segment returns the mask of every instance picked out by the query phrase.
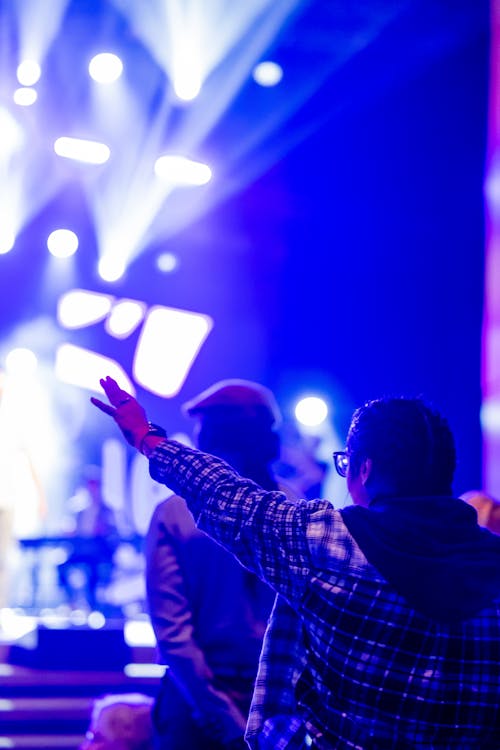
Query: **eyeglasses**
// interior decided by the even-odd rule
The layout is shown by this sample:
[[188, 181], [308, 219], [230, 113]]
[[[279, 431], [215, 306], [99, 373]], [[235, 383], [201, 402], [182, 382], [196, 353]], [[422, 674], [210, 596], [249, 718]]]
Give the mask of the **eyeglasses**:
[[341, 477], [347, 477], [348, 470], [349, 466], [349, 453], [346, 451], [337, 451], [333, 453], [333, 458], [336, 471]]

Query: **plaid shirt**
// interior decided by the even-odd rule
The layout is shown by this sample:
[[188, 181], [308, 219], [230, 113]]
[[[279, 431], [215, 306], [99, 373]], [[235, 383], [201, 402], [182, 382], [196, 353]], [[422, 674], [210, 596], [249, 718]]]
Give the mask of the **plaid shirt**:
[[245, 738], [252, 749], [259, 750], [300, 750], [309, 746], [307, 729], [303, 720], [299, 715], [295, 692], [296, 685], [307, 663], [302, 621], [293, 608], [288, 605], [282, 597], [278, 596], [270, 616], [269, 624], [264, 639]]
[[[200, 527], [229, 550], [277, 591], [301, 618], [307, 660], [295, 687], [300, 717], [313, 740], [313, 747], [340, 750], [406, 750], [410, 748], [499, 750], [500, 746], [500, 600], [469, 620], [445, 626], [414, 611], [366, 559], [344, 525], [341, 515], [326, 501], [289, 502], [281, 492], [267, 492], [237, 474], [221, 460], [167, 440], [157, 447], [150, 459], [151, 475], [185, 497]], [[280, 644], [275, 642], [276, 656], [267, 655], [279, 663]]]

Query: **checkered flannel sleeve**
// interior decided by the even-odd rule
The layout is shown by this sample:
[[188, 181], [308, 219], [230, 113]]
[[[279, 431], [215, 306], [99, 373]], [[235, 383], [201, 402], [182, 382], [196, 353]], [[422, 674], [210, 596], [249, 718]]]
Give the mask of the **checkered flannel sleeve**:
[[251, 750], [300, 750], [307, 747], [307, 731], [302, 718], [298, 714], [295, 686], [306, 664], [306, 656], [302, 622], [295, 608], [290, 607], [282, 597], [277, 596], [264, 639], [245, 738]]
[[222, 460], [169, 440], [160, 443], [150, 457], [150, 472], [153, 479], [168, 486], [185, 498], [200, 528], [234, 554], [244, 566], [252, 570], [289, 601], [300, 601], [311, 574], [312, 563], [306, 529], [311, 518], [312, 505], [321, 507], [316, 510], [331, 509], [330, 503], [320, 501], [289, 501], [283, 493], [265, 491], [249, 480], [242, 478]]

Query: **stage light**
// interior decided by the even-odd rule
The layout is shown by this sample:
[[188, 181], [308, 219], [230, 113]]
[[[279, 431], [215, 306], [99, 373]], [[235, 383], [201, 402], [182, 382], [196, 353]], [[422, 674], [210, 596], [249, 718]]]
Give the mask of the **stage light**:
[[30, 87], [37, 83], [41, 75], [41, 69], [39, 63], [34, 60], [24, 60], [18, 65], [17, 72], [17, 79], [22, 86]]
[[161, 179], [173, 185], [180, 186], [200, 186], [206, 184], [211, 180], [212, 174], [211, 169], [205, 164], [191, 160], [181, 156], [165, 155], [160, 157], [156, 160], [154, 169], [157, 176]]
[[105, 327], [107, 332], [116, 338], [125, 338], [131, 334], [137, 327], [144, 317], [146, 306], [144, 303], [133, 300], [121, 300], [115, 303], [109, 315], [106, 320]]
[[102, 84], [109, 84], [115, 82], [121, 76], [123, 69], [123, 65], [121, 59], [113, 53], [100, 53], [92, 58], [88, 67], [89, 73], [93, 80]]
[[304, 426], [313, 427], [321, 425], [325, 420], [328, 414], [328, 407], [324, 400], [318, 397], [312, 396], [300, 399], [295, 408], [295, 416], [298, 422]]
[[192, 79], [186, 77], [181, 79], [177, 79], [174, 85], [175, 93], [179, 100], [187, 102], [194, 100], [200, 92], [201, 88], [201, 83], [199, 79]]
[[178, 267], [178, 261], [177, 257], [173, 254], [169, 252], [166, 252], [159, 255], [156, 260], [156, 265], [159, 271], [167, 273], [171, 272]]
[[93, 611], [88, 614], [87, 620], [88, 627], [94, 630], [98, 630], [104, 627], [106, 623], [106, 619], [102, 612], [97, 611]]
[[75, 609], [70, 612], [69, 617], [70, 624], [77, 627], [83, 626], [87, 624], [87, 616], [86, 612], [82, 609]]
[[[32, 616], [22, 615], [12, 609], [4, 608], [0, 610], [0, 643], [12, 643], [19, 640], [24, 639], [30, 634], [36, 635], [38, 623], [37, 618]], [[14, 668], [8, 665], [2, 664], [1, 666], [0, 677], [5, 677], [13, 674]]]
[[[267, 159], [276, 158], [271, 155], [263, 157], [257, 153], [259, 138], [265, 138], [287, 113], [288, 109], [272, 114], [250, 138], [241, 140], [237, 149], [239, 165], [237, 177], [218, 191], [202, 190], [190, 201], [184, 201], [176, 188], [181, 185], [206, 184], [213, 176], [205, 164], [194, 174], [176, 176], [168, 164], [171, 173], [151, 181], [155, 161], [164, 151], [165, 127], [171, 116], [176, 117], [171, 95], [175, 92], [187, 99], [193, 97], [201, 85], [201, 93], [189, 111], [184, 112], [176, 125], [174, 153], [188, 156], [200, 154], [200, 146], [225, 114], [242, 87], [247, 85], [253, 67], [263, 57], [290, 14], [294, 12], [301, 0], [261, 0], [257, 3], [237, 3], [229, 10], [224, 4], [186, 0], [156, 0], [150, 3], [128, 3], [123, 0], [113, 0], [127, 20], [132, 34], [140, 41], [171, 83], [173, 91], [166, 88], [151, 121], [146, 121], [128, 87], [119, 85], [107, 90], [97, 86], [92, 87], [94, 113], [100, 137], [114, 149], [114, 135], [125, 122], [127, 147], [120, 155], [118, 170], [110, 170], [102, 180], [90, 186], [88, 198], [96, 233], [100, 257], [119, 254], [126, 268], [148, 246], [159, 240], [165, 240], [188, 225], [212, 205], [243, 185], [265, 168]], [[106, 281], [117, 281], [121, 274], [108, 269], [106, 260], [101, 267]], [[257, 151], [248, 168], [243, 167], [243, 156], [254, 147]], [[165, 165], [160, 161], [157, 169], [161, 174]], [[112, 101], [105, 97], [113, 93]]]
[[34, 352], [26, 348], [20, 347], [11, 350], [7, 355], [5, 359], [5, 368], [7, 373], [12, 376], [22, 377], [31, 376], [36, 372], [38, 365], [38, 361]]
[[111, 308], [113, 300], [112, 296], [77, 289], [66, 293], [58, 301], [57, 313], [58, 321], [64, 328], [73, 329], [86, 327], [102, 320], [107, 316]]
[[145, 620], [129, 620], [125, 622], [123, 630], [124, 638], [126, 644], [131, 647], [153, 647], [156, 645], [156, 641], [153, 629], [149, 621]]
[[9, 111], [4, 108], [0, 107], [0, 131], [1, 135], [0, 142], [0, 161], [9, 159], [15, 153], [21, 149], [25, 140], [25, 137], [23, 129]]
[[15, 90], [13, 97], [13, 102], [19, 106], [30, 106], [34, 104], [37, 100], [38, 96], [36, 90], [32, 88], [23, 87]]
[[110, 150], [107, 145], [100, 142], [70, 137], [59, 137], [54, 144], [54, 150], [57, 155], [74, 160], [92, 164], [102, 164], [108, 161], [110, 154]]
[[47, 240], [47, 246], [50, 253], [54, 256], [60, 258], [66, 258], [72, 256], [78, 248], [78, 237], [73, 231], [66, 229], [59, 229], [53, 231], [49, 236]]
[[173, 79], [173, 85], [175, 93], [178, 99], [185, 102], [189, 102], [195, 99], [201, 91], [202, 81], [200, 71], [199, 57], [192, 49], [189, 54], [185, 47], [182, 51], [182, 58], [177, 59], [175, 63], [175, 69]]
[[133, 372], [136, 381], [155, 394], [165, 397], [173, 397], [179, 392], [198, 352], [213, 326], [213, 321], [209, 316], [167, 307], [155, 306], [150, 309], [141, 332], [134, 357]]
[[489, 172], [485, 184], [485, 193], [488, 203], [491, 208], [492, 215], [500, 215], [500, 154], [492, 163], [489, 169]]
[[109, 282], [113, 282], [119, 280], [125, 272], [126, 268], [125, 261], [121, 258], [109, 254], [103, 256], [98, 263], [98, 272], [102, 279]]
[[482, 405], [481, 405], [480, 418], [481, 425], [483, 432], [491, 436], [500, 436], [500, 397], [493, 395], [484, 399]]
[[283, 69], [277, 63], [270, 61], [264, 61], [255, 66], [253, 73], [254, 80], [260, 85], [264, 87], [272, 87], [278, 84], [282, 80], [283, 74]]
[[137, 678], [156, 678], [160, 679], [164, 675], [166, 668], [164, 665], [149, 663], [130, 663], [124, 666], [124, 672], [128, 677]]
[[103, 394], [99, 382], [105, 372], [109, 374], [116, 380], [121, 388], [135, 396], [135, 389], [131, 381], [121, 366], [114, 360], [86, 349], [66, 343], [59, 346], [56, 355], [55, 372], [57, 378], [63, 382]]
[[248, 76], [254, 64], [258, 60], [281, 29], [288, 16], [293, 13], [301, 0], [283, 0], [277, 4], [274, 0], [261, 0], [257, 3], [233, 3], [230, 7], [223, 3], [203, 3], [185, 0], [162, 0], [155, 9], [144, 10], [143, 5], [121, 2], [120, 6], [135, 32], [161, 66], [173, 84], [174, 91], [180, 100], [190, 101], [196, 97], [211, 75], [216, 72], [222, 62], [231, 55], [231, 70], [223, 87], [216, 84], [215, 95], [207, 101], [210, 111], [205, 113], [207, 121], [213, 122], [226, 108]]
[[5, 254], [11, 251], [14, 246], [15, 242], [15, 236], [13, 232], [6, 228], [0, 226], [0, 255]]
[[69, 618], [66, 614], [62, 614], [48, 608], [45, 608], [40, 611], [39, 621], [41, 625], [48, 629], [61, 630], [68, 627]]

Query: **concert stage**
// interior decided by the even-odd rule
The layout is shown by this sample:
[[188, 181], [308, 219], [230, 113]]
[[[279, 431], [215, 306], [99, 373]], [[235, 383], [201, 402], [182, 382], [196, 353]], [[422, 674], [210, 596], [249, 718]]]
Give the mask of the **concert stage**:
[[42, 617], [33, 617], [7, 610], [1, 610], [0, 625], [0, 748], [51, 749], [77, 750], [87, 729], [94, 700], [106, 694], [138, 692], [154, 696], [164, 669], [155, 663], [156, 655], [152, 633], [146, 619], [129, 620], [109, 619], [80, 615], [80, 624], [76, 624], [77, 617], [62, 617], [56, 614], [47, 614]]

